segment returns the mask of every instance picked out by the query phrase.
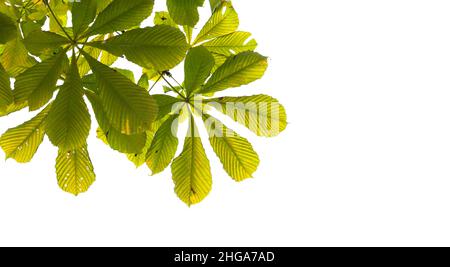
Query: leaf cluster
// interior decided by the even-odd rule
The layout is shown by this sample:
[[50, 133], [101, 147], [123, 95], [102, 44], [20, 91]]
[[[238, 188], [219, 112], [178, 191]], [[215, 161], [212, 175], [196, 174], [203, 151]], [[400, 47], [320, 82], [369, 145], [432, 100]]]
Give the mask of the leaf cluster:
[[[37, 114], [27, 122], [9, 130], [0, 137], [0, 145], [7, 157], [21, 163], [30, 162], [46, 136], [59, 151], [56, 161], [57, 181], [62, 190], [77, 195], [87, 191], [96, 178], [88, 150], [87, 140], [94, 117], [98, 125], [97, 136], [113, 149], [124, 154], [139, 167], [146, 163], [154, 175], [160, 173], [170, 166], [177, 196], [188, 205], [199, 203], [210, 193], [212, 185], [212, 175], [198, 125], [202, 123], [211, 146], [231, 178], [239, 182], [252, 177], [259, 164], [259, 157], [249, 142], [211, 114], [213, 110], [221, 112], [260, 136], [273, 137], [286, 128], [286, 112], [276, 99], [265, 95], [234, 97], [215, 97], [216, 93], [249, 84], [263, 76], [268, 66], [268, 58], [256, 52], [257, 43], [248, 32], [239, 31], [239, 17], [230, 1], [210, 0], [211, 18], [197, 30], [200, 8], [205, 5], [204, 0], [167, 0], [167, 11], [154, 12], [153, 27], [140, 27], [141, 23], [153, 14], [154, 0], [85, 0], [69, 2], [58, 0], [6, 0], [0, 3], [0, 116], [5, 116], [26, 108]], [[140, 79], [136, 83], [133, 72], [114, 67], [115, 62], [121, 58], [140, 66], [143, 70]], [[186, 120], [189, 125], [181, 154], [176, 155], [180, 141], [177, 136], [179, 125]], [[179, 83], [170, 71], [184, 61], [184, 82]], [[164, 94], [153, 94], [152, 89], [164, 81]]]

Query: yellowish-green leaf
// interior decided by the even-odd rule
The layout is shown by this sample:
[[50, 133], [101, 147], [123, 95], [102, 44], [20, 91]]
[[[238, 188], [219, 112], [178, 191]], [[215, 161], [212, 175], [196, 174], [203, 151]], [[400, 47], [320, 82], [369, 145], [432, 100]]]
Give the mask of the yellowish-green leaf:
[[266, 95], [253, 95], [255, 96], [235, 97], [222, 97], [208, 100], [208, 103], [219, 111], [230, 117], [237, 122], [245, 126], [259, 136], [272, 137], [276, 136], [286, 129], [287, 125], [287, 117], [285, 109], [276, 99]]
[[158, 115], [158, 108], [154, 99], [152, 99], [146, 90], [133, 83], [127, 78], [121, 74], [96, 60], [84, 53], [83, 53], [92, 69], [97, 79], [98, 85], [98, 94], [103, 104], [104, 109], [112, 126], [124, 134], [131, 134], [142, 133], [150, 129], [152, 123]]
[[158, 120], [162, 119], [163, 118], [169, 114], [173, 112], [174, 113], [178, 112], [180, 107], [180, 103], [181, 99], [177, 98], [167, 95], [161, 95], [157, 94], [159, 95], [153, 95], [152, 97], [154, 98], [158, 105], [159, 109], [158, 116]]
[[178, 28], [178, 24], [173, 20], [168, 12], [163, 11], [161, 12], [157, 12], [155, 13], [154, 24], [157, 25], [164, 25], [171, 26], [177, 28]]
[[90, 45], [105, 50], [117, 56], [125, 55], [128, 60], [148, 69], [154, 68], [158, 71], [164, 71], [172, 68], [179, 64], [184, 59], [188, 46], [184, 34], [178, 29], [164, 25], [160, 25], [151, 28], [135, 29], [118, 36], [109, 39], [104, 42], [95, 42], [88, 44]]
[[95, 175], [93, 166], [87, 150], [87, 145], [83, 145], [82, 147], [72, 150], [59, 150], [56, 162], [56, 169], [58, 185], [64, 191], [72, 194], [76, 196], [87, 191], [95, 181]]
[[172, 115], [163, 123], [156, 133], [153, 139], [150, 147], [146, 155], [146, 161], [148, 166], [153, 173], [153, 175], [157, 174], [165, 170], [169, 165], [172, 161], [175, 156], [178, 146], [178, 140], [177, 136], [178, 126], [178, 115]]
[[63, 35], [65, 35], [65, 34], [64, 30], [60, 28], [59, 22], [64, 28], [67, 24], [67, 13], [69, 9], [69, 5], [63, 1], [57, 1], [51, 0], [53, 1], [49, 1], [49, 4], [56, 16], [56, 18], [50, 15], [49, 17], [50, 23], [50, 31], [53, 32]]
[[147, 131], [146, 136], [146, 141], [145, 145], [140, 152], [133, 153], [127, 154], [127, 157], [130, 161], [134, 163], [137, 168], [145, 164], [146, 160], [146, 156], [147, 154], [154, 137], [154, 132], [152, 131]]
[[260, 162], [257, 154], [248, 140], [240, 136], [218, 120], [211, 116], [204, 115], [205, 126], [207, 128], [211, 145], [216, 154], [219, 158], [226, 172], [235, 180], [239, 182], [252, 177], [253, 174], [257, 169]]
[[177, 24], [182, 25], [187, 25], [193, 27], [198, 23], [199, 19], [199, 15], [198, 8], [204, 5], [204, 0], [167, 0], [167, 7], [170, 14], [173, 19]]
[[[105, 65], [110, 66], [115, 62], [117, 61], [118, 57], [104, 50], [102, 52], [101, 50], [101, 55], [100, 62], [104, 64]], [[110, 38], [114, 36], [115, 35], [112, 34], [108, 35], [108, 38]]]
[[73, 33], [76, 40], [79, 34], [84, 32], [89, 26], [94, 19], [97, 13], [97, 1], [93, 0], [85, 0], [81, 1], [74, 1], [72, 8], [72, 13]]
[[25, 108], [29, 104], [26, 102], [14, 102], [7, 106], [7, 107], [4, 111], [0, 110], [0, 117], [6, 116], [12, 113], [16, 112]]
[[[91, 69], [88, 62], [87, 61], [84, 57], [80, 57], [78, 60], [78, 66], [79, 72], [81, 77], [85, 76]], [[85, 53], [89, 54], [92, 58], [97, 59], [99, 58], [102, 52], [101, 50], [94, 47], [85, 46], [83, 50]], [[101, 35], [93, 39], [96, 41], [103, 41], [105, 36]]]
[[70, 40], [56, 33], [37, 30], [30, 33], [24, 40], [25, 45], [29, 52], [33, 54], [38, 56], [42, 54], [50, 53], [54, 51], [58, 48], [66, 44], [70, 44]]
[[58, 94], [48, 115], [46, 127], [46, 132], [51, 142], [62, 150], [71, 150], [79, 148], [85, 144], [90, 131], [91, 121], [88, 109], [83, 99], [84, 93], [81, 79], [79, 75], [75, 57], [72, 61], [71, 68], [66, 77], [65, 81]]
[[214, 10], [224, 1], [228, 1], [226, 0], [209, 0], [211, 8], [211, 11], [214, 12]]
[[7, 158], [12, 158], [20, 163], [25, 163], [31, 161], [31, 160], [38, 149], [43, 140], [45, 133], [45, 120], [47, 117], [50, 105], [47, 107], [35, 117], [29, 121], [15, 128], [10, 129], [5, 133], [4, 133], [0, 139], [0, 145], [5, 153]]
[[0, 62], [4, 68], [11, 77], [16, 77], [23, 72], [33, 66], [37, 62], [35, 59], [28, 55], [28, 52], [23, 43], [22, 39], [16, 38], [9, 42], [4, 46], [3, 54], [1, 55]]
[[17, 34], [17, 27], [15, 22], [8, 16], [6, 14], [0, 13], [0, 44], [4, 44], [13, 39], [16, 38]]
[[230, 34], [220, 37], [214, 39], [203, 44], [203, 46], [209, 50], [210, 52], [223, 55], [227, 57], [240, 53], [247, 51], [254, 51], [258, 45], [255, 39], [250, 39], [252, 33], [244, 32], [235, 32]]
[[229, 88], [233, 88], [248, 84], [261, 78], [264, 74], [268, 66], [267, 58], [255, 52], [244, 52], [235, 56], [228, 58], [224, 64], [216, 70], [200, 92], [205, 94], [218, 92]]
[[126, 30], [138, 25], [151, 14], [155, 0], [115, 0], [105, 8], [98, 16], [94, 23], [88, 31], [88, 35], [103, 34], [119, 31]]
[[20, 15], [17, 9], [17, 8], [10, 6], [12, 5], [7, 5], [5, 1], [1, 1], [3, 2], [0, 2], [0, 12], [12, 19], [14, 21], [15, 21], [19, 18], [18, 16]]
[[234, 32], [238, 29], [239, 25], [239, 18], [237, 13], [230, 2], [223, 2], [220, 7], [216, 9], [211, 17], [201, 30], [194, 42], [194, 44], [198, 44], [204, 41], [214, 38], [226, 35]]
[[27, 101], [31, 110], [37, 110], [47, 103], [51, 99], [56, 88], [57, 81], [59, 78], [62, 72], [67, 59], [65, 51], [62, 51], [52, 57], [26, 70], [25, 72], [18, 76], [15, 82], [15, 88], [14, 93], [17, 102]]
[[9, 75], [8, 75], [0, 63], [0, 112], [4, 112], [7, 110], [8, 106], [12, 104], [14, 101], [13, 93], [11, 88]]
[[215, 66], [213, 67], [212, 72], [214, 72], [221, 66], [225, 63], [228, 58], [229, 57], [220, 54], [212, 53], [211, 53], [214, 58], [215, 62]]
[[185, 63], [185, 88], [189, 96], [196, 91], [203, 85], [206, 80], [210, 75], [211, 71], [215, 64], [214, 58], [208, 50], [201, 46], [191, 49], [187, 55]]
[[107, 117], [101, 101], [98, 96], [90, 92], [86, 94], [88, 98], [92, 105], [97, 120], [100, 127], [97, 131], [97, 137], [103, 141], [113, 149], [122, 153], [140, 153], [144, 147], [146, 143], [146, 133], [142, 133], [129, 135], [123, 134], [119, 131], [112, 127], [111, 123]]
[[95, 0], [97, 3], [97, 14], [101, 12], [107, 8], [108, 6], [113, 0]]
[[183, 151], [180, 156], [175, 159], [171, 166], [173, 179], [175, 186], [175, 191], [179, 198], [189, 206], [201, 202], [210, 192], [212, 188], [212, 179], [209, 161], [207, 157], [196, 127], [193, 117], [191, 118], [188, 134], [185, 140]]

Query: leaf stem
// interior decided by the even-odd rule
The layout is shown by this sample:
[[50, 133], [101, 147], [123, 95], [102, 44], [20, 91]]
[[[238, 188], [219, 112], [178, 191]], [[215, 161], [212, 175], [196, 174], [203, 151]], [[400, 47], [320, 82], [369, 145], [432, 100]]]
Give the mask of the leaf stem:
[[44, 3], [52, 15], [56, 22], [67, 37], [72, 43], [76, 43], [75, 42], [70, 36], [59, 21], [56, 15], [50, 6], [48, 2], [48, 0], [43, 0]]
[[162, 72], [161, 76], [166, 83], [170, 86], [172, 90], [178, 94], [182, 99], [187, 100], [187, 98], [180, 93], [169, 81], [165, 78], [163, 73]]
[[161, 79], [163, 74], [161, 74], [155, 82], [148, 91], [150, 93]]

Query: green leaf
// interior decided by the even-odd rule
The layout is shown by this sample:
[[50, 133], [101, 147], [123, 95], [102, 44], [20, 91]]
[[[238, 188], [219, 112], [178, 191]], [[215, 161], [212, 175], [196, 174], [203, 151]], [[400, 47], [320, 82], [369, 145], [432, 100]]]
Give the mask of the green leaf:
[[232, 119], [245, 126], [259, 136], [272, 137], [276, 136], [286, 129], [287, 125], [287, 118], [285, 108], [275, 99], [266, 95], [253, 95], [255, 96], [235, 97], [222, 97], [208, 100], [208, 104], [223, 113], [232, 118]]
[[203, 46], [209, 50], [210, 52], [219, 54], [223, 55], [227, 57], [240, 53], [247, 51], [251, 51], [255, 50], [258, 44], [255, 39], [248, 39], [251, 37], [251, 33], [245, 32], [236, 32], [220, 37], [214, 39], [203, 44]]
[[182, 25], [187, 25], [193, 27], [198, 23], [199, 19], [199, 15], [198, 8], [204, 5], [204, 0], [167, 0], [167, 7], [170, 14], [173, 19], [177, 24]]
[[11, 88], [9, 75], [8, 75], [0, 63], [0, 110], [1, 112], [5, 112], [7, 110], [8, 106], [12, 104], [14, 101], [13, 93]]
[[146, 156], [146, 161], [148, 166], [154, 175], [163, 171], [167, 168], [172, 161], [175, 156], [178, 146], [178, 140], [177, 136], [178, 126], [178, 115], [173, 115], [167, 119], [158, 130], [155, 135]]
[[158, 110], [156, 103], [144, 89], [131, 82], [130, 80], [118, 72], [99, 62], [88, 55], [83, 53], [97, 79], [98, 85], [98, 94], [103, 104], [104, 109], [113, 127], [119, 130], [124, 134], [131, 134], [142, 133], [149, 129], [152, 123], [156, 118]]
[[213, 117], [208, 115], [204, 115], [205, 126], [207, 128], [211, 145], [216, 154], [222, 163], [225, 170], [233, 179], [239, 182], [252, 177], [253, 174], [257, 169], [260, 162], [257, 154], [248, 140], [240, 136], [232, 130], [227, 127], [222, 123]]
[[229, 57], [220, 54], [212, 53], [211, 53], [214, 58], [215, 62], [215, 66], [213, 67], [212, 72], [214, 72], [221, 66], [225, 63], [228, 58]]
[[163, 118], [169, 114], [173, 112], [179, 111], [179, 105], [175, 106], [176, 104], [181, 102], [183, 100], [167, 95], [153, 95], [152, 97], [154, 98], [158, 105], [159, 109], [158, 117], [157, 118], [158, 120]]
[[222, 0], [209, 0], [211, 8], [211, 11], [214, 12], [214, 10], [224, 1]]
[[144, 75], [143, 73], [138, 81], [138, 85], [143, 88], [147, 90], [148, 90], [150, 86], [149, 81], [148, 75], [144, 73]]
[[28, 52], [20, 37], [9, 42], [4, 46], [4, 50], [1, 56], [0, 60], [0, 64], [2, 64], [4, 68], [11, 77], [16, 77], [23, 72], [31, 67], [37, 63], [35, 59], [28, 55]]
[[33, 54], [38, 56], [46, 53], [50, 53], [54, 51], [58, 48], [66, 44], [70, 44], [70, 40], [58, 34], [51, 32], [42, 31], [38, 30], [30, 33], [24, 40], [24, 43], [29, 52]]
[[51, 142], [62, 150], [71, 150], [79, 148], [85, 144], [90, 131], [91, 121], [88, 109], [83, 99], [84, 93], [81, 79], [78, 72], [75, 58], [73, 58], [70, 71], [68, 73], [66, 79], [57, 96], [48, 115], [47, 121], [46, 132]]
[[154, 2], [154, 0], [115, 0], [100, 13], [94, 23], [86, 34], [91, 36], [97, 34], [104, 34], [119, 31], [126, 30], [138, 25], [152, 13]]
[[146, 143], [146, 133], [143, 133], [128, 135], [123, 134], [112, 126], [110, 121], [107, 116], [103, 107], [103, 105], [99, 97], [92, 93], [88, 92], [86, 95], [91, 103], [97, 120], [100, 127], [97, 131], [97, 137], [104, 141], [106, 143], [113, 149], [122, 153], [140, 153], [144, 147]]
[[96, 16], [97, 6], [97, 1], [91, 0], [85, 0], [76, 2], [78, 1], [73, 2], [72, 13], [73, 33], [76, 40], [80, 33], [83, 33], [89, 26]]
[[221, 6], [217, 8], [211, 17], [202, 29], [193, 44], [198, 44], [204, 41], [214, 38], [226, 35], [234, 32], [238, 29], [239, 25], [239, 20], [238, 15], [230, 2], [224, 2]]
[[17, 101], [28, 101], [30, 110], [37, 110], [47, 103], [51, 99], [56, 88], [57, 81], [63, 71], [64, 64], [68, 61], [64, 50], [53, 56], [53, 57], [38, 64], [26, 70], [25, 72], [18, 76], [15, 82], [15, 88], [14, 92]]
[[173, 20], [168, 12], [163, 11], [161, 12], [157, 12], [155, 13], [154, 24], [157, 25], [164, 25], [171, 26], [177, 28], [178, 28], [178, 24]]
[[178, 29], [164, 25], [160, 25], [151, 28], [137, 29], [129, 31], [123, 34], [109, 39], [104, 42], [96, 42], [88, 44], [89, 45], [105, 50], [117, 56], [125, 55], [128, 60], [148, 69], [154, 68], [158, 71], [163, 71], [171, 69], [180, 63], [184, 59], [188, 46], [184, 34]]
[[95, 181], [95, 175], [93, 166], [87, 150], [87, 145], [83, 145], [82, 147], [69, 151], [60, 149], [56, 161], [56, 169], [58, 184], [63, 191], [73, 194], [76, 196], [87, 191]]
[[189, 96], [201, 87], [210, 75], [211, 71], [215, 64], [214, 58], [211, 54], [206, 48], [202, 47], [197, 47], [192, 49], [191, 49], [187, 55], [185, 63], [185, 88], [188, 96]]
[[248, 84], [261, 78], [264, 74], [268, 66], [267, 58], [255, 52], [243, 52], [226, 60], [226, 61], [222, 66], [218, 68], [204, 86], [200, 92], [206, 94], [218, 92], [229, 88], [233, 88]]
[[174, 184], [175, 184], [175, 191], [179, 198], [189, 206], [201, 202], [210, 192], [212, 188], [212, 179], [209, 161], [207, 157], [197, 130], [193, 117], [191, 115], [191, 119], [188, 134], [185, 140], [183, 151], [180, 156], [175, 159], [171, 166]]
[[20, 23], [23, 35], [25, 38], [31, 33], [35, 31], [41, 31], [41, 29], [45, 23], [46, 19], [46, 18], [41, 20], [34, 22], [36, 21], [23, 21]]
[[[101, 55], [100, 62], [104, 64], [105, 65], [110, 66], [117, 61], [118, 57], [108, 52], [103, 50], [102, 52], [101, 50]], [[109, 38], [113, 37], [114, 36], [113, 34], [109, 34], [108, 37]]]
[[132, 82], [135, 83], [135, 79], [133, 71], [128, 70], [124, 69], [116, 68], [111, 68], [121, 74], [127, 78]]
[[31, 160], [38, 149], [43, 140], [45, 133], [45, 120], [48, 114], [51, 105], [49, 105], [41, 112], [35, 117], [29, 121], [15, 128], [10, 129], [0, 137], [0, 145], [5, 153], [7, 158], [12, 158], [20, 163], [25, 163], [31, 161]]
[[108, 6], [109, 5], [110, 5], [113, 0], [95, 0], [97, 3], [97, 14], [101, 12], [107, 8]]
[[[56, 20], [58, 20], [64, 28], [65, 27], [67, 23], [67, 13], [69, 9], [69, 5], [67, 4], [63, 1], [57, 1], [53, 0], [48, 2], [51, 8], [54, 12], [57, 18], [55, 19], [51, 14], [49, 17], [50, 25], [50, 31], [53, 32], [63, 35], [65, 35], [65, 33]], [[66, 31], [67, 33], [67, 28]]]
[[127, 154], [127, 158], [132, 162], [134, 163], [137, 168], [141, 166], [146, 163], [146, 156], [148, 152], [148, 148], [149, 149], [152, 142], [153, 141], [154, 133], [153, 131], [147, 131], [146, 136], [146, 140], [145, 145], [139, 152]]
[[15, 22], [8, 16], [6, 14], [0, 13], [0, 44], [5, 44], [11, 40], [13, 40], [17, 35], [17, 27]]
[[4, 110], [0, 110], [0, 117], [6, 116], [12, 113], [16, 112], [25, 108], [29, 104], [26, 102], [14, 102], [7, 106], [7, 108], [3, 111]]
[[[88, 62], [87, 61], [84, 57], [80, 57], [78, 60], [78, 66], [79, 72], [82, 77], [86, 75], [91, 69]], [[97, 59], [99, 58], [102, 51], [99, 49], [93, 47], [85, 46], [83, 50], [85, 53], [89, 54], [92, 58]], [[103, 41], [105, 36], [101, 35], [96, 37], [94, 40], [97, 41]]]

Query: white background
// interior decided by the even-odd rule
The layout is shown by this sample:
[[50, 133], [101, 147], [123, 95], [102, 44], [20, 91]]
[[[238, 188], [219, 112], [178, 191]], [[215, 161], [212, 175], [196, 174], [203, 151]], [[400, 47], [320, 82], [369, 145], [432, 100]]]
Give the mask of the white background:
[[[112, 151], [95, 138], [94, 125], [89, 144], [98, 179], [87, 194], [75, 197], [59, 191], [54, 172], [54, 161], [57, 151], [46, 141], [31, 164], [20, 165], [10, 161], [0, 163], [0, 245], [112, 245], [185, 246], [310, 246], [349, 245], [450, 245], [450, 15], [450, 2], [434, 0], [315, 0], [303, 1], [235, 0], [234, 4], [241, 17], [241, 29], [253, 32], [260, 45], [258, 51], [270, 57], [270, 67], [265, 78], [251, 85], [229, 92], [236, 95], [262, 93], [270, 94], [279, 99], [287, 108], [290, 124], [286, 132], [273, 139], [255, 138], [250, 132], [238, 127], [241, 133], [252, 141], [261, 158], [261, 165], [253, 180], [238, 184], [229, 179], [208, 146], [214, 177], [214, 190], [204, 202], [191, 208], [186, 207], [174, 194], [170, 171], [151, 178], [146, 168], [137, 170], [122, 156]], [[19, 124], [32, 115], [22, 112], [0, 120], [0, 131]], [[205, 17], [210, 10], [205, 7], [203, 11]], [[157, 11], [165, 1], [159, 0]]]

